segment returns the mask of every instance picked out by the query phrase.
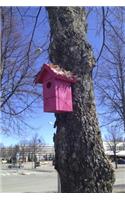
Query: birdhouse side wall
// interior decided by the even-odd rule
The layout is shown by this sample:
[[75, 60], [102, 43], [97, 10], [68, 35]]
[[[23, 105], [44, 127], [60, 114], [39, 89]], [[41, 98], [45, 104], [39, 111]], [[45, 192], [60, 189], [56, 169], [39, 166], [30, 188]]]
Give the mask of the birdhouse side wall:
[[71, 83], [65, 81], [59, 80], [55, 80], [55, 85], [56, 101], [56, 110], [61, 112], [62, 111], [68, 112], [73, 111], [72, 104], [72, 96]]

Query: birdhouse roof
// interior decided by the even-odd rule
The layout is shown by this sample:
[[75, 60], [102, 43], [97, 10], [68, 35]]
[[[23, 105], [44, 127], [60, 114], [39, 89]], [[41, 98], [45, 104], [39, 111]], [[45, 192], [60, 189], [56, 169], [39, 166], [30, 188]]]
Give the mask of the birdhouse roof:
[[46, 75], [48, 73], [54, 77], [58, 79], [61, 79], [66, 81], [69, 82], [75, 83], [76, 81], [76, 76], [74, 75], [69, 71], [67, 71], [59, 67], [59, 65], [49, 64], [44, 64], [40, 71], [37, 74], [35, 78], [35, 83], [43, 83], [44, 78]]

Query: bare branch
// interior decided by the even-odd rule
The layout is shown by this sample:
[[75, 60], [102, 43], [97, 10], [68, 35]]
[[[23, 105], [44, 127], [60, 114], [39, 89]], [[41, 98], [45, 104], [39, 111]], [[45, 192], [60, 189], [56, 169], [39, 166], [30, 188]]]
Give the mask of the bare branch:
[[37, 23], [38, 22], [38, 18], [41, 10], [41, 7], [40, 7], [36, 16], [36, 17], [33, 29], [31, 37], [28, 48], [27, 53], [28, 59], [29, 61], [29, 54], [31, 46], [35, 32]]
[[114, 26], [112, 24], [107, 18], [106, 21], [111, 27], [115, 33], [124, 44], [125, 44], [125, 42], [122, 37], [118, 34], [118, 30], [116, 30]]
[[102, 52], [105, 44], [105, 19], [106, 21], [105, 16], [105, 10], [103, 6], [102, 9], [102, 17], [103, 15], [102, 24], [103, 28], [102, 29], [103, 33], [102, 34], [103, 39], [101, 48], [98, 56], [96, 60], [96, 62], [98, 62], [100, 57], [101, 57]]

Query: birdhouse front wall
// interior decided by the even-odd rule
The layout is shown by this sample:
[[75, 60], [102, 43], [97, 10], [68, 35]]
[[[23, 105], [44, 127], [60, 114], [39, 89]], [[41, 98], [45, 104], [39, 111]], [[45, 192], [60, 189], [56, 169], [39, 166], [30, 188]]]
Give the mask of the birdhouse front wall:
[[43, 83], [48, 80], [53, 78], [53, 76], [45, 70], [42, 74], [41, 78]]
[[50, 98], [44, 98], [44, 112], [57, 112], [56, 103], [56, 98], [54, 97]]
[[44, 111], [47, 112], [55, 112], [56, 110], [56, 94], [55, 79], [53, 77], [48, 75], [47, 77], [46, 75], [43, 85], [43, 93], [44, 107]]
[[55, 81], [52, 77], [51, 79], [49, 79], [43, 83], [43, 94], [44, 98], [49, 99], [47, 98], [51, 98], [56, 96], [55, 85]]

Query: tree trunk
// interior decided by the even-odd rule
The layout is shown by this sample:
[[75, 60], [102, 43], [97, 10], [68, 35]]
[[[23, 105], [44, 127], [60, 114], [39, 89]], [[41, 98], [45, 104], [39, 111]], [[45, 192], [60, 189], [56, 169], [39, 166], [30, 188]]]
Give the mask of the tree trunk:
[[49, 50], [50, 59], [52, 63], [60, 65], [61, 67], [71, 71], [77, 75], [77, 82], [72, 86], [73, 96], [73, 105], [74, 111], [70, 113], [55, 114], [56, 118], [55, 127], [58, 127], [55, 136], [54, 134], [55, 154], [55, 167], [58, 172], [60, 176], [61, 184], [61, 192], [71, 193], [76, 192], [111, 192], [114, 180], [114, 175], [113, 170], [106, 156], [105, 156], [98, 123], [95, 107], [93, 92], [92, 75], [92, 71], [94, 63], [94, 59], [92, 53], [91, 47], [86, 40], [85, 36], [86, 32], [85, 9], [78, 7], [48, 7], [47, 10], [48, 10], [51, 32], [52, 40], [50, 44], [50, 52]]
[[115, 168], [116, 170], [118, 167], [118, 163], [117, 158], [116, 151], [114, 151], [114, 156]]

